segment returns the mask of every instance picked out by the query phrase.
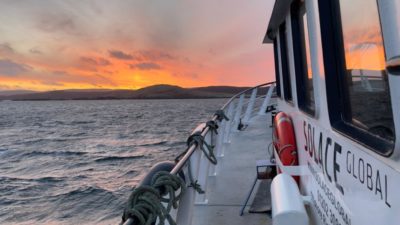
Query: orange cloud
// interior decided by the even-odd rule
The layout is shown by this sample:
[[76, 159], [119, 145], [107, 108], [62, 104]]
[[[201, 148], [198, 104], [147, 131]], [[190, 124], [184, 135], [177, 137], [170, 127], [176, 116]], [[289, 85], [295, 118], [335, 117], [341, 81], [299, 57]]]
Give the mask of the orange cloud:
[[[3, 25], [0, 40], [0, 59], [7, 63], [7, 67], [0, 64], [0, 89], [21, 89], [46, 90], [80, 88], [89, 88], [134, 89], [156, 84], [170, 84], [188, 87], [215, 85], [227, 85], [250, 86], [275, 79], [271, 46], [265, 46], [261, 44], [268, 16], [264, 12], [272, 3], [256, 2], [245, 2], [232, 5], [229, 1], [216, 4], [213, 0], [207, 3], [174, 1], [168, 4], [151, 4], [146, 1], [118, 1], [111, 3], [107, 1], [97, 1], [91, 5], [78, 2], [71, 4], [49, 4], [49, 0], [44, 0], [38, 3], [14, 1], [7, 4], [0, 4], [0, 15], [8, 19], [0, 21]], [[225, 10], [229, 6], [231, 10]]]

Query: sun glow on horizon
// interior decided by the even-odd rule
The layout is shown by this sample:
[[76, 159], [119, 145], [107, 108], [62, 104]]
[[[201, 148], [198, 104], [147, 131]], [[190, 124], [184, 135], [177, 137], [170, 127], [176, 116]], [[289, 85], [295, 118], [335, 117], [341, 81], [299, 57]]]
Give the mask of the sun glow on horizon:
[[[272, 52], [272, 46], [261, 43], [265, 30], [268, 13], [272, 8], [270, 3], [260, 0], [232, 5], [230, 1], [182, 2], [174, 0], [166, 4], [159, 0], [157, 5], [144, 1], [128, 1], [118, 0], [112, 3], [105, 0], [96, 1], [89, 4], [82, 2], [67, 3], [60, 0], [48, 0], [33, 2], [7, 1], [0, 3], [0, 20], [3, 25], [0, 30], [0, 90], [25, 89], [40, 91], [67, 89], [136, 89], [157, 84], [167, 84], [185, 87], [211, 86], [216, 85], [250, 86], [275, 79]], [[229, 4], [230, 10], [225, 10]]]

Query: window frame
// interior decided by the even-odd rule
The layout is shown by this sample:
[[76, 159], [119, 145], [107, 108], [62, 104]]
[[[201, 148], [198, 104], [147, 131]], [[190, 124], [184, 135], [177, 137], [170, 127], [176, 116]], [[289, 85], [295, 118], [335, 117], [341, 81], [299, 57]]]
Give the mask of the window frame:
[[281, 94], [281, 90], [280, 73], [279, 61], [278, 46], [278, 42], [277, 38], [274, 38], [273, 42], [274, 58], [275, 73], [276, 83], [276, 92], [278, 97], [281, 98], [282, 98]]
[[282, 77], [282, 82], [284, 98], [289, 103], [293, 104], [293, 93], [291, 85], [290, 77], [290, 73], [288, 53], [288, 46], [287, 37], [286, 32], [287, 34], [287, 29], [286, 22], [283, 22], [279, 27], [279, 33], [280, 53], [280, 57]]
[[[309, 115], [313, 117], [315, 116], [315, 95], [314, 98], [314, 108], [311, 108], [310, 105], [311, 99], [307, 99], [307, 85], [306, 83], [308, 79], [308, 66], [312, 62], [308, 62], [306, 49], [305, 42], [308, 41], [305, 37], [304, 25], [300, 17], [300, 11], [303, 6], [306, 11], [305, 1], [304, 3], [299, 0], [297, 0], [292, 3], [290, 8], [291, 18], [292, 36], [295, 72], [297, 92], [297, 100], [299, 109]], [[312, 75], [312, 81], [314, 78]], [[304, 12], [307, 13], [307, 11]]]
[[342, 24], [340, 10], [339, 0], [328, 1], [324, 0], [318, 0], [320, 15], [326, 15], [320, 17], [320, 24], [322, 41], [323, 57], [325, 72], [325, 76], [328, 111], [331, 125], [334, 130], [369, 149], [376, 153], [385, 157], [390, 157], [393, 153], [396, 140], [395, 129], [394, 132], [394, 141], [392, 142], [372, 134], [367, 131], [352, 124], [344, 119], [351, 117], [350, 107], [349, 90], [347, 84], [344, 43], [342, 29]]

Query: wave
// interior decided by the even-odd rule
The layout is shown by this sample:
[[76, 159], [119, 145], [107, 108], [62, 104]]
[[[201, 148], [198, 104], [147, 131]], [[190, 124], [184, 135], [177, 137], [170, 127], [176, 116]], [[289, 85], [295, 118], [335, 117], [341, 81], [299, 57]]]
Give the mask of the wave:
[[142, 158], [145, 156], [143, 155], [138, 155], [134, 156], [108, 156], [100, 158], [93, 160], [96, 162], [104, 162], [115, 161], [128, 160], [132, 160]]
[[87, 152], [83, 152], [67, 151], [54, 151], [50, 152], [40, 151], [34, 151], [30, 152], [22, 154], [22, 156], [29, 157], [46, 156], [82, 156], [88, 154]]
[[137, 146], [142, 147], [147, 147], [156, 146], [163, 145], [168, 143], [168, 141], [158, 141], [160, 142], [148, 143], [144, 144], [140, 144]]
[[[101, 215], [117, 214], [114, 216], [120, 216], [120, 211], [121, 213], [126, 200], [111, 191], [95, 186], [88, 186], [75, 189], [68, 192], [48, 197], [51, 202], [52, 208], [52, 214], [50, 217], [59, 220], [71, 219], [72, 218], [81, 222], [75, 222], [75, 224], [85, 224], [85, 223], [97, 221]], [[88, 219], [88, 215], [93, 215], [90, 217]]]
[[72, 133], [63, 135], [63, 137], [78, 137], [83, 136], [88, 134], [85, 132], [79, 132], [77, 133]]
[[50, 183], [63, 182], [68, 178], [66, 177], [53, 177], [47, 176], [47, 177], [29, 178], [25, 178], [13, 177], [4, 176], [0, 177], [0, 182], [20, 182], [33, 182], [46, 183]]
[[67, 125], [80, 125], [89, 124], [96, 123], [96, 121], [70, 121], [72, 122]]
[[23, 140], [15, 142], [14, 144], [21, 145], [32, 146], [36, 144], [39, 144], [43, 142], [45, 143], [50, 142], [64, 142], [80, 140], [84, 139], [85, 138], [80, 136], [87, 134], [85, 133], [77, 133], [79, 134], [74, 134], [67, 136], [69, 135], [63, 136], [67, 138], [42, 138], [27, 140]]
[[88, 187], [81, 187], [74, 190], [70, 191], [66, 193], [56, 195], [51, 197], [67, 197], [82, 196], [89, 197], [92, 195], [94, 195], [106, 193], [111, 193], [112, 195], [112, 192], [105, 189], [103, 189], [99, 187], [90, 186]]

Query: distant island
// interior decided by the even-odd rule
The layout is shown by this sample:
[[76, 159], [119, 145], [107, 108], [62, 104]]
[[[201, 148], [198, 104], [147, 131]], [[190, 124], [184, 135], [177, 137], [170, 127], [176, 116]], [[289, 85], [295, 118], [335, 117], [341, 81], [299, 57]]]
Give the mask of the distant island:
[[[61, 90], [41, 92], [37, 92], [26, 90], [4, 91], [0, 91], [0, 100], [26, 101], [31, 100], [100, 100], [123, 99], [190, 99], [213, 98], [228, 98], [241, 91], [248, 89], [248, 87], [217, 86], [190, 88], [184, 88], [177, 86], [169, 85], [165, 85], [155, 85], [136, 90], [118, 89], [115, 90], [111, 89], [77, 89]], [[259, 94], [264, 93], [266, 90], [261, 89]]]

